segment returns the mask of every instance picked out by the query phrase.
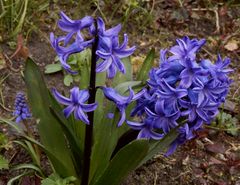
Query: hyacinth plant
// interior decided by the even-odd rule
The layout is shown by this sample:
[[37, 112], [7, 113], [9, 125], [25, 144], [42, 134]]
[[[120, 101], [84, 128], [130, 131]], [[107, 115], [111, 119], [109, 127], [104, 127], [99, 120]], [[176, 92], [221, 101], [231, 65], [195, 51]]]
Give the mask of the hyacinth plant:
[[[227, 68], [230, 61], [228, 58], [222, 59], [220, 55], [214, 63], [207, 59], [198, 59], [196, 55], [204, 44], [205, 40], [191, 39], [187, 37], [177, 40], [177, 44], [169, 49], [161, 50], [160, 55], [159, 67], [152, 68], [155, 54], [153, 49], [149, 52], [137, 76], [132, 78], [130, 58], [137, 47], [128, 47], [128, 37], [126, 33], [120, 40], [121, 24], [109, 29], [105, 28], [105, 24], [101, 18], [95, 18], [87, 16], [79, 20], [72, 20], [61, 11], [61, 18], [58, 23], [59, 28], [67, 34], [57, 37], [51, 32], [50, 37], [51, 44], [58, 56], [62, 68], [72, 75], [77, 75], [82, 70], [80, 83], [72, 87], [69, 93], [65, 95], [55, 88], [48, 90], [44, 83], [40, 72], [31, 58], [27, 60], [24, 76], [28, 91], [28, 95], [33, 115], [37, 119], [39, 133], [42, 143], [41, 147], [46, 153], [56, 173], [63, 178], [72, 177], [76, 179], [73, 183], [84, 185], [117, 185], [131, 171], [135, 169], [161, 151], [165, 150], [165, 155], [171, 155], [178, 146], [195, 137], [196, 131], [202, 128], [203, 124], [209, 124], [217, 114], [219, 106], [224, 102], [231, 82], [227, 75], [233, 70]], [[91, 61], [79, 61], [87, 64], [78, 65], [69, 63], [69, 57], [81, 53], [91, 48]]]

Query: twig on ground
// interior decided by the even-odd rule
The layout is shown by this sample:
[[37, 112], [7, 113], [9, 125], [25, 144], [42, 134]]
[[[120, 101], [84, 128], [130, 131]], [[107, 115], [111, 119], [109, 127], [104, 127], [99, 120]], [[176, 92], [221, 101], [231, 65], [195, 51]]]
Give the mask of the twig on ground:
[[1, 103], [0, 102], [0, 106], [5, 110], [9, 112], [13, 112], [14, 111], [6, 107]]
[[157, 184], [158, 175], [157, 172], [155, 172], [154, 185], [158, 185]]
[[212, 59], [214, 59], [215, 58], [213, 54], [205, 48], [203, 47], [202, 46], [202, 50], [206, 52], [211, 58]]
[[16, 73], [18, 73], [18, 72], [22, 70], [20, 69], [16, 69], [13, 67], [12, 66], [12, 61], [7, 55], [3, 53], [4, 57], [8, 60], [5, 61], [7, 61], [6, 65], [7, 63], [7, 68], [8, 66], [10, 70]]
[[216, 33], [220, 33], [220, 25], [219, 20], [218, 7], [215, 7], [213, 10], [215, 14], [216, 20], [215, 25], [216, 23]]
[[239, 91], [240, 89], [240, 85], [234, 93], [232, 97], [234, 99], [236, 95]]
[[154, 9], [155, 4], [155, 0], [153, 0], [151, 10], [150, 9], [150, 13], [151, 15]]
[[1, 78], [0, 85], [0, 97], [1, 101], [0, 105], [4, 110], [9, 112], [13, 112], [14, 111], [10, 109], [5, 106], [5, 104], [4, 100], [1, 86], [4, 81], [6, 80], [9, 75], [10, 74], [6, 75], [2, 80]]
[[179, 175], [174, 178], [172, 178], [172, 180], [176, 180], [182, 176], [187, 174], [192, 172], [188, 170], [186, 171], [179, 174]]
[[220, 26], [219, 19], [218, 6], [213, 7], [215, 8], [193, 8], [190, 10], [195, 11], [209, 11], [214, 12], [215, 16], [215, 22], [216, 28], [215, 32], [218, 33], [220, 33]]

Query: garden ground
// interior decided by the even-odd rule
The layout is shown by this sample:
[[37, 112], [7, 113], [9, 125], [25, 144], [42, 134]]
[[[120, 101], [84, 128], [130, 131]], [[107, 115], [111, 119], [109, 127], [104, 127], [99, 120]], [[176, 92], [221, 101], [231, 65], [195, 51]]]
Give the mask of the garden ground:
[[[22, 36], [25, 40], [24, 44], [19, 43], [15, 46], [16, 39], [6, 40], [1, 44], [0, 57], [0, 78], [1, 101], [0, 113], [1, 117], [12, 117], [12, 112], [15, 96], [17, 91], [25, 91], [25, 87], [22, 78], [22, 73], [24, 62], [24, 57], [28, 55], [32, 56], [44, 72], [44, 67], [48, 64], [54, 63], [55, 54], [50, 45], [48, 37], [50, 32], [55, 31], [57, 17], [60, 9], [65, 11], [70, 17], [80, 17], [84, 14], [81, 10], [89, 11], [88, 14], [100, 15], [104, 18], [108, 20], [108, 26], [116, 24], [120, 19], [123, 23], [124, 29], [129, 35], [130, 45], [136, 45], [138, 49], [132, 59], [134, 68], [136, 71], [150, 48], [155, 48], [157, 52], [161, 48], [166, 48], [175, 43], [175, 39], [187, 35], [191, 37], [202, 38], [207, 38], [207, 43], [203, 48], [199, 57], [205, 57], [215, 61], [217, 52], [222, 56], [231, 58], [231, 66], [234, 70], [232, 77], [234, 81], [231, 88], [227, 101], [224, 107], [224, 112], [221, 124], [212, 125], [197, 133], [198, 137], [182, 146], [171, 156], [166, 158], [161, 153], [131, 174], [121, 185], [139, 185], [198, 184], [212, 184], [221, 185], [240, 184], [240, 117], [239, 113], [240, 109], [240, 70], [239, 66], [240, 58], [240, 4], [236, 1], [218, 2], [220, 1], [206, 1], [202, 0], [194, 1], [189, 0], [183, 1], [173, 1], [169, 0], [165, 1], [159, 1], [145, 1], [142, 3], [130, 5], [126, 3], [108, 4], [101, 0], [99, 4], [87, 3], [80, 7], [74, 1], [70, 4], [62, 3], [51, 3], [44, 13], [38, 16], [39, 21], [35, 22], [37, 28], [26, 38], [26, 31], [23, 31]], [[14, 164], [30, 160], [27, 154], [14, 145], [13, 148], [4, 148], [1, 152]], [[62, 73], [58, 73], [51, 75], [45, 75], [45, 79], [49, 87], [57, 86], [59, 90], [67, 90], [61, 80]], [[6, 170], [0, 172], [0, 184], [6, 184], [7, 180], [17, 174]], [[10, 138], [10, 140], [14, 138], [14, 133], [5, 125], [0, 125], [1, 131], [7, 134]], [[33, 179], [25, 178], [21, 184], [39, 184], [37, 178]], [[22, 48], [14, 57], [11, 57], [18, 46]], [[34, 120], [31, 128], [37, 133]], [[134, 3], [139, 1], [130, 1]], [[115, 10], [116, 6], [120, 6]], [[127, 9], [130, 13], [126, 13]]]

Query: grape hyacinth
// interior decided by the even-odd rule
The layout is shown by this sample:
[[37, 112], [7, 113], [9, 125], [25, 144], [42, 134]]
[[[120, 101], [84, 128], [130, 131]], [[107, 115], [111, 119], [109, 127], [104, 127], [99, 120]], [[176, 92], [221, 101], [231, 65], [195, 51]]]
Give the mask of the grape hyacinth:
[[178, 145], [182, 144], [187, 140], [194, 138], [194, 133], [201, 128], [203, 124], [209, 124], [214, 119], [218, 112], [218, 108], [224, 101], [228, 91], [231, 81], [228, 77], [228, 74], [232, 72], [232, 69], [227, 68], [230, 62], [230, 58], [222, 59], [219, 54], [217, 60], [214, 64], [208, 59], [197, 60], [197, 53], [206, 41], [204, 40], [191, 39], [185, 36], [183, 39], [177, 39], [177, 45], [170, 48], [168, 57], [167, 58], [168, 50], [160, 50], [160, 63], [158, 68], [153, 68], [149, 73], [149, 78], [148, 83], [149, 89], [146, 95], [142, 96], [137, 102], [136, 106], [132, 112], [132, 116], [137, 115], [143, 121], [138, 122], [127, 121], [127, 124], [132, 128], [136, 130], [140, 130], [138, 138], [147, 138], [158, 139], [162, 137], [174, 128], [179, 127], [178, 130], [179, 134], [175, 141], [171, 145], [166, 155], [170, 155], [174, 152]]
[[24, 93], [20, 92], [18, 93], [17, 93], [15, 101], [15, 111], [13, 113], [14, 116], [16, 116], [16, 120], [14, 120], [18, 123], [23, 120], [25, 120], [29, 118], [31, 118], [32, 115], [31, 114], [29, 110], [29, 108], [26, 102], [26, 99]]

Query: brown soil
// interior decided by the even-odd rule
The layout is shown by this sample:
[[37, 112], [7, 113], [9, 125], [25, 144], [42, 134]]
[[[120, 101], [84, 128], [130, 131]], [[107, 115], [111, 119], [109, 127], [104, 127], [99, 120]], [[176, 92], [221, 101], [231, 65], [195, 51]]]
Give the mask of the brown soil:
[[[174, 43], [176, 38], [186, 35], [199, 38], [206, 38], [208, 41], [201, 55], [211, 59], [215, 58], [217, 53], [220, 52], [222, 56], [228, 56], [232, 59], [231, 67], [236, 70], [232, 77], [235, 80], [232, 86], [228, 99], [232, 102], [235, 107], [227, 111], [239, 119], [239, 115], [237, 113], [240, 109], [239, 71], [240, 49], [231, 50], [231, 48], [226, 49], [226, 45], [236, 42], [240, 48], [240, 5], [229, 6], [226, 2], [220, 3], [211, 7], [206, 8], [205, 1], [193, 1], [187, 0], [181, 8], [175, 1], [156, 1], [152, 14], [154, 15], [153, 22], [144, 28], [136, 28], [136, 24], [131, 22], [132, 17], [124, 29], [129, 33], [130, 44], [139, 46], [136, 54], [145, 55], [151, 46], [157, 49], [169, 47]], [[197, 139], [189, 142], [182, 146], [171, 156], [167, 158], [160, 154], [146, 164], [129, 175], [129, 176], [121, 185], [155, 185], [194, 184], [198, 185], [202, 184], [211, 185], [240, 185], [240, 137], [228, 135], [225, 132], [212, 130], [203, 130]], [[43, 32], [33, 33], [26, 44], [31, 56], [34, 58], [43, 71], [46, 65], [54, 62], [55, 54], [47, 39], [50, 31], [54, 31], [50, 25], [54, 23], [38, 25]], [[24, 82], [20, 72], [14, 72], [8, 67], [0, 70], [0, 77], [9, 75], [1, 86], [6, 108], [0, 107], [0, 116], [10, 118], [14, 100], [17, 91], [25, 91]], [[12, 158], [13, 162], [25, 162], [29, 161], [29, 157], [20, 148], [2, 152], [8, 159]], [[66, 90], [66, 87], [59, 80], [62, 76], [61, 72], [53, 75], [45, 75], [45, 79], [49, 87], [56, 86], [60, 90]], [[6, 184], [7, 180], [16, 174], [8, 171], [0, 172], [0, 184]], [[14, 68], [22, 70], [24, 65], [24, 59], [17, 57], [12, 60]], [[10, 56], [14, 51], [9, 48], [5, 42], [1, 46], [3, 54]], [[5, 125], [1, 125], [0, 129], [11, 137], [13, 135]], [[216, 11], [219, 17], [219, 22], [216, 21]], [[32, 127], [37, 133], [35, 126]]]

